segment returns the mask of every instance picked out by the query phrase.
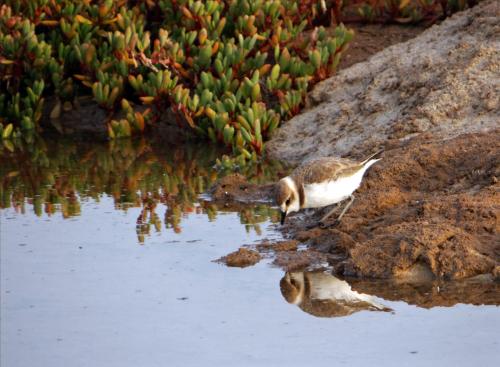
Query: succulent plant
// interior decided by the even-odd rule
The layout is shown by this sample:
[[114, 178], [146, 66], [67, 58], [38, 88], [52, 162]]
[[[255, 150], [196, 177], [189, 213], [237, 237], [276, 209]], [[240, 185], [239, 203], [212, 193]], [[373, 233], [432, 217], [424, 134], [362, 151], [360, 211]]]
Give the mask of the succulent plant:
[[341, 26], [334, 34], [327, 34], [323, 29], [314, 30], [313, 23], [323, 9], [324, 2], [312, 1], [213, 0], [205, 2], [189, 0], [171, 1], [101, 1], [97, 2], [60, 0], [7, 1], [0, 10], [0, 68], [5, 76], [0, 83], [7, 88], [0, 98], [0, 112], [3, 137], [38, 128], [45, 94], [56, 94], [57, 101], [50, 114], [53, 119], [61, 116], [61, 105], [78, 95], [91, 94], [98, 105], [109, 112], [108, 130], [110, 138], [125, 137], [148, 130], [148, 126], [155, 124], [166, 110], [170, 109], [177, 115], [178, 123], [204, 137], [231, 149], [240, 164], [262, 153], [264, 142], [284, 118], [288, 118], [299, 112], [309, 86], [334, 72], [335, 65], [352, 34]]
[[270, 0], [162, 0], [158, 1], [106, 0], [6, 0], [0, 8], [0, 135], [4, 140], [20, 136], [26, 137], [39, 129], [45, 96], [56, 95], [56, 103], [51, 107], [50, 118], [58, 119], [64, 109], [72, 108], [75, 98], [82, 95], [91, 95], [97, 104], [106, 111], [109, 139], [116, 139], [146, 132], [161, 121], [167, 110], [174, 112], [178, 125], [230, 150], [232, 155], [221, 159], [220, 164], [225, 167], [244, 166], [248, 160], [255, 160], [262, 153], [265, 142], [282, 121], [296, 115], [304, 105], [306, 93], [312, 85], [334, 73], [341, 56], [354, 34], [341, 24], [329, 30], [316, 26], [332, 15], [332, 21], [338, 23], [344, 18], [342, 13], [354, 7], [365, 20], [417, 21], [435, 14], [440, 6], [444, 13], [466, 6], [463, 0], [352, 0]]
[[4, 4], [0, 8], [0, 76], [0, 87], [3, 92], [0, 96], [0, 123], [2, 127], [2, 138], [6, 139], [19, 135], [19, 129], [26, 131], [35, 129], [41, 117], [44, 99], [43, 94], [45, 87], [45, 80], [55, 68], [54, 60], [51, 46], [36, 35], [34, 23], [13, 14], [11, 9]]

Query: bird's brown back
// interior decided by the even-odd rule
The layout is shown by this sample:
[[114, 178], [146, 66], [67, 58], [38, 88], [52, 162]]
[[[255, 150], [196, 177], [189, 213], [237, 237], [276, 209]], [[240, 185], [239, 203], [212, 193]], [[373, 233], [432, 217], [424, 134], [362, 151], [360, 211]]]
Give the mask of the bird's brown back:
[[290, 175], [297, 185], [312, 184], [325, 181], [336, 180], [342, 177], [351, 176], [362, 168], [362, 163], [361, 163], [344, 158], [324, 157], [305, 162], [295, 169]]

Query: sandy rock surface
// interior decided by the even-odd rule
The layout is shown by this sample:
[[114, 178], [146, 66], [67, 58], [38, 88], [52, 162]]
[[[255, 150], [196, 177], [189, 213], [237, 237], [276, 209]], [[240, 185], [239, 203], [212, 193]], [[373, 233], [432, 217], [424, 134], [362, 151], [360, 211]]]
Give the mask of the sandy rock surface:
[[384, 159], [369, 170], [351, 208], [338, 227], [307, 229], [322, 213], [309, 216], [300, 214], [290, 220], [284, 231], [292, 238], [308, 244], [311, 252], [327, 254], [336, 273], [349, 276], [387, 278], [432, 278], [461, 279], [483, 274], [497, 275], [500, 263], [500, 101], [500, 8], [497, 1], [484, 1], [476, 7], [455, 15], [410, 41], [389, 47], [365, 62], [357, 64], [318, 85], [310, 95], [312, 108], [284, 124], [267, 147], [271, 156], [296, 164], [308, 158], [332, 155], [360, 158], [380, 148], [385, 148]]
[[285, 123], [266, 147], [268, 153], [273, 157], [296, 163], [311, 157], [334, 155], [360, 157], [392, 142], [407, 139], [424, 132], [431, 132], [434, 138], [447, 139], [462, 133], [485, 131], [499, 126], [500, 89], [500, 7], [495, 0], [488, 0], [469, 10], [456, 14], [439, 25], [433, 26], [412, 40], [392, 46], [372, 56], [368, 61], [356, 64], [316, 86], [310, 95], [310, 109]]

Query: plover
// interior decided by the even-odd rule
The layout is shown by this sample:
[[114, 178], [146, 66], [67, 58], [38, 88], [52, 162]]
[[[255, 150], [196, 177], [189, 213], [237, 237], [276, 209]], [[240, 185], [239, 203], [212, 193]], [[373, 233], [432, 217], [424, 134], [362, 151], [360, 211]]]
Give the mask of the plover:
[[[306, 161], [298, 167], [288, 176], [281, 179], [277, 184], [275, 195], [276, 202], [281, 211], [281, 224], [284, 224], [287, 214], [306, 208], [319, 208], [335, 204], [351, 198], [337, 219], [338, 223], [354, 200], [353, 192], [360, 186], [363, 176], [367, 169], [379, 160], [378, 156], [384, 151], [381, 150], [359, 162], [344, 158], [326, 157]], [[325, 220], [338, 209], [335, 207], [320, 219], [319, 225], [323, 225]]]

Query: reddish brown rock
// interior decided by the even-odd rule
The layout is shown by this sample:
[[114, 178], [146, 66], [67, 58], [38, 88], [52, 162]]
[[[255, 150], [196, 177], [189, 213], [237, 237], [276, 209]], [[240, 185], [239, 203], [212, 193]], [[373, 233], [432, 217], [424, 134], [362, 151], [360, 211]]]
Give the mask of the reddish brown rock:
[[500, 174], [500, 131], [480, 134], [465, 134], [445, 142], [415, 139], [403, 147], [387, 151], [383, 160], [371, 169], [356, 195], [356, 199], [339, 226], [333, 228], [305, 230], [319, 217], [319, 213], [308, 220], [291, 220], [286, 230], [295, 238], [307, 241], [312, 249], [344, 256], [334, 265], [337, 273], [354, 276], [383, 278], [394, 277], [406, 277], [418, 264], [429, 270], [435, 278], [460, 279], [482, 274], [493, 273], [500, 264], [500, 237], [498, 232], [500, 227], [500, 185], [496, 179]]
[[239, 248], [238, 250], [223, 257], [218, 260], [217, 261], [225, 264], [230, 267], [245, 267], [254, 265], [260, 261], [261, 257], [259, 253], [255, 251], [244, 248]]

